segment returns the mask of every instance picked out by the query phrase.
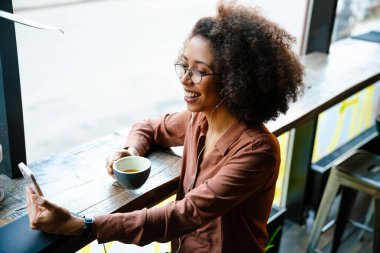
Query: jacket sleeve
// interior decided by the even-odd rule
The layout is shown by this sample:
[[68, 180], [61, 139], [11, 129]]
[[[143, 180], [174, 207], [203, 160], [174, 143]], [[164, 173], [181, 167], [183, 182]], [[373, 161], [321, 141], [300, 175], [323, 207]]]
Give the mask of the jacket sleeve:
[[143, 245], [147, 244], [153, 241], [165, 242], [193, 231], [225, 213], [249, 197], [261, 194], [262, 191], [266, 191], [273, 188], [277, 178], [279, 165], [279, 151], [274, 151], [272, 145], [260, 145], [260, 148], [245, 147], [230, 158], [214, 177], [206, 181], [185, 195], [182, 200], [170, 202], [166, 206], [146, 209], [125, 214], [117, 214], [101, 217], [95, 221], [100, 230], [98, 230], [98, 242], [104, 242], [112, 239], [134, 244]]
[[178, 113], [166, 114], [156, 119], [147, 119], [142, 122], [134, 124], [131, 130], [128, 135], [126, 142], [124, 143], [124, 147], [128, 147], [133, 146], [138, 150], [139, 154], [144, 155], [149, 149], [152, 145], [157, 144], [166, 147], [182, 146], [184, 144], [184, 140], [186, 131], [186, 127], [191, 116], [191, 113], [188, 111], [184, 111]]

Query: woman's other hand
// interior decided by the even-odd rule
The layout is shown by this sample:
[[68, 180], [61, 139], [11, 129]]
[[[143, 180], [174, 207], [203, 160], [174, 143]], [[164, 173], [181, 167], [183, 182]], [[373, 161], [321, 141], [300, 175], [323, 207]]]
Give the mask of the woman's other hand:
[[108, 157], [106, 160], [106, 166], [108, 174], [112, 177], [115, 178], [112, 166], [115, 161], [123, 157], [130, 156], [139, 156], [139, 154], [136, 148], [132, 147], [128, 147], [127, 149], [122, 149], [116, 152], [115, 153], [112, 157]]
[[30, 227], [35, 230], [41, 230], [46, 232], [55, 234], [74, 235], [80, 235], [84, 226], [84, 221], [82, 218], [71, 215], [70, 211], [49, 201], [43, 197], [39, 196], [33, 192], [29, 186], [27, 189], [27, 209], [29, 217], [30, 223]]

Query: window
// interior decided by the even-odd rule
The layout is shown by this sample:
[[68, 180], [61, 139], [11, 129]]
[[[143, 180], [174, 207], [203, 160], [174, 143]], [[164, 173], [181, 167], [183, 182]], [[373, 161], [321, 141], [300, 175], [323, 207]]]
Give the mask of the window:
[[[297, 43], [294, 49], [297, 52], [301, 52], [302, 44], [304, 33], [304, 29], [307, 12], [307, 6], [308, 0], [283, 1], [267, 0], [259, 0], [254, 2], [262, 8], [264, 14], [270, 19], [279, 24], [287, 30], [291, 34], [296, 37]], [[289, 13], [295, 13], [293, 14]]]
[[[29, 162], [60, 152], [129, 126], [134, 122], [149, 116], [157, 116], [161, 113], [185, 109], [182, 99], [182, 89], [174, 72], [173, 64], [180, 49], [193, 24], [200, 17], [215, 14], [216, 1], [168, 1], [139, 0], [123, 1], [63, 1], [55, 7], [48, 1], [29, 2], [31, 1], [13, 0], [14, 13], [34, 20], [59, 27], [65, 34], [55, 32], [38, 30], [16, 24], [17, 39], [24, 117], [27, 157]], [[299, 0], [292, 5], [281, 3], [285, 9], [293, 9], [299, 14], [290, 18], [277, 10], [282, 9], [277, 1], [262, 1], [257, 3], [268, 17], [280, 23], [301, 41], [306, 0]]]
[[338, 0], [338, 2], [333, 32], [332, 41], [335, 41], [355, 35], [361, 34], [367, 32], [371, 30], [380, 30], [380, 0]]
[[[15, 13], [25, 17], [61, 28], [65, 34], [33, 29], [16, 24], [18, 52], [24, 114], [27, 156], [29, 162], [51, 155], [111, 133], [115, 130], [129, 126], [134, 122], [149, 116], [157, 116], [164, 112], [181, 110], [185, 108], [182, 99], [183, 91], [175, 74], [173, 64], [181, 47], [193, 24], [200, 16], [213, 15], [216, 1], [123, 1], [105, 1], [81, 2], [53, 7], [47, 2], [36, 3], [14, 0]], [[41, 3], [49, 6], [36, 6]]]
[[313, 152], [313, 156], [312, 161], [315, 162], [330, 154], [337, 149], [343, 146], [356, 137], [362, 134], [371, 127], [375, 126], [375, 120], [376, 116], [380, 111], [380, 80], [374, 84], [362, 90], [338, 104], [330, 108], [319, 115], [317, 128]]

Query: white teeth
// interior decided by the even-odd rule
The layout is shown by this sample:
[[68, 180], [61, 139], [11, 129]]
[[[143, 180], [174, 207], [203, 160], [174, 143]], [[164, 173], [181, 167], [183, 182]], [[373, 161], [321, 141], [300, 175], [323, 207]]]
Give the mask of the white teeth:
[[200, 96], [196, 93], [190, 92], [186, 92], [185, 90], [185, 96], [190, 97], [195, 97]]

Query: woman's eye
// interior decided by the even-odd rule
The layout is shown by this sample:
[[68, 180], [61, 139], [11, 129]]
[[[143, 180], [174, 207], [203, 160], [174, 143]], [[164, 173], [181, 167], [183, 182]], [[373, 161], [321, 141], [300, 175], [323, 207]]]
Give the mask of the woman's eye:
[[206, 71], [204, 71], [197, 69], [197, 72], [201, 74], [206, 74]]

